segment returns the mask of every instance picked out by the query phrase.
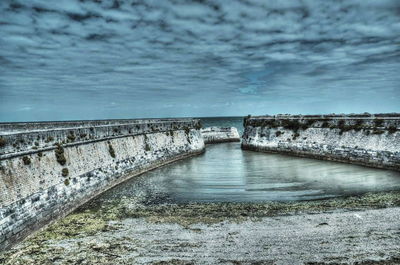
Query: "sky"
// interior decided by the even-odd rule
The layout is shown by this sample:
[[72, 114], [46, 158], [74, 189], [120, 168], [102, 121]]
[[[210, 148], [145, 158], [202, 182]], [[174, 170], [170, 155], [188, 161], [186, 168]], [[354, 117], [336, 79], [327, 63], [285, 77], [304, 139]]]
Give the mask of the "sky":
[[0, 121], [68, 120], [121, 118], [235, 116], [287, 113], [298, 114], [384, 112], [400, 112], [400, 0], [279, 0], [196, 0], [141, 0], [0, 0]]

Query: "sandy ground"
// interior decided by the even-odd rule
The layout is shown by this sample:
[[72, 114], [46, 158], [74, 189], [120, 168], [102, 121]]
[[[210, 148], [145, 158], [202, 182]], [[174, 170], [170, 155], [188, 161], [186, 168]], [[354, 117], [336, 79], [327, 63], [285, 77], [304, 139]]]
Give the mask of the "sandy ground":
[[90, 205], [75, 212], [6, 252], [0, 255], [0, 264], [14, 265], [73, 264], [247, 264], [400, 264], [400, 193], [384, 193], [367, 195], [362, 197], [312, 202], [290, 203], [234, 204], [229, 203], [209, 204], [171, 205], [166, 204], [146, 205], [130, 199]]
[[336, 213], [262, 218], [258, 221], [245, 221], [241, 223], [223, 222], [211, 225], [195, 224], [187, 228], [174, 224], [156, 224], [148, 223], [142, 219], [129, 219], [122, 222], [122, 226], [118, 233], [110, 233], [111, 241], [127, 235], [140, 241], [136, 260], [140, 263], [145, 263], [162, 260], [180, 259], [189, 260], [197, 264], [235, 264], [255, 262], [270, 264], [301, 264], [312, 261], [329, 261], [351, 262], [371, 259], [376, 260], [390, 257], [400, 253], [400, 209], [396, 208], [386, 209]]
[[[249, 220], [238, 223], [227, 221], [209, 225], [200, 223], [191, 225], [187, 227], [172, 223], [159, 223], [147, 222], [144, 218], [128, 219], [113, 224], [117, 226], [117, 230], [103, 233], [99, 236], [85, 238], [80, 241], [64, 241], [55, 243], [65, 249], [73, 256], [100, 255], [116, 264], [157, 264], [162, 261], [174, 264], [306, 264], [310, 262], [329, 262], [350, 263], [371, 260], [385, 260], [400, 254], [400, 208], [385, 209], [335, 213], [260, 218], [257, 222]], [[53, 264], [64, 264], [62, 260]]]

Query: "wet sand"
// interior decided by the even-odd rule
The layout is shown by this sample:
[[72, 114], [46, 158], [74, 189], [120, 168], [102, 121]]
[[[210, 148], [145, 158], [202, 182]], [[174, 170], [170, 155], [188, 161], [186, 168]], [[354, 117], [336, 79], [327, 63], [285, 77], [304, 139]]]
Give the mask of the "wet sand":
[[367, 194], [362, 196], [307, 202], [229, 203], [152, 204], [148, 204], [142, 197], [113, 200], [106, 202], [93, 201], [68, 216], [45, 229], [0, 256], [0, 263], [9, 265], [52, 264], [218, 264], [356, 264], [400, 264], [400, 192], [395, 192]]

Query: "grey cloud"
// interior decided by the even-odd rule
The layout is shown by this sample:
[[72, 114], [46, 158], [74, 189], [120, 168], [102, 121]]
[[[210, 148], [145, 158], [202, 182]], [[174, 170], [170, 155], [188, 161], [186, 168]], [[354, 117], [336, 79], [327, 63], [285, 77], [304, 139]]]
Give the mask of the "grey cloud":
[[0, 121], [12, 120], [116, 118], [150, 116], [247, 115], [245, 114], [316, 112], [376, 112], [399, 111], [400, 81], [400, 2], [395, 0], [352, 0], [344, 1], [322, 0], [252, 1], [248, 0], [188, 1], [179, 0], [159, 1], [124, 1], [64, 0], [55, 2], [43, 0], [3, 0], [0, 5]]

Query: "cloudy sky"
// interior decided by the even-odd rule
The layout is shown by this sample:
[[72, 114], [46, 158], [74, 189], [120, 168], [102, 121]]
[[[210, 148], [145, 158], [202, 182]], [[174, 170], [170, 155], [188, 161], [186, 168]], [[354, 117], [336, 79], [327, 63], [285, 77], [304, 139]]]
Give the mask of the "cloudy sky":
[[0, 0], [0, 121], [49, 120], [188, 116], [218, 116], [285, 113], [319, 113], [400, 112], [400, 0], [289, 0], [285, 1], [221, 0], [162, 0], [56, 0]]

